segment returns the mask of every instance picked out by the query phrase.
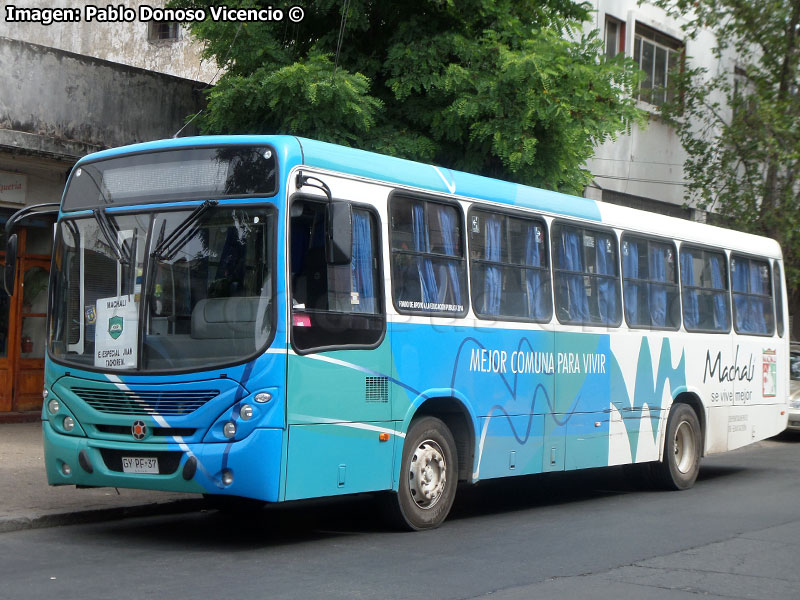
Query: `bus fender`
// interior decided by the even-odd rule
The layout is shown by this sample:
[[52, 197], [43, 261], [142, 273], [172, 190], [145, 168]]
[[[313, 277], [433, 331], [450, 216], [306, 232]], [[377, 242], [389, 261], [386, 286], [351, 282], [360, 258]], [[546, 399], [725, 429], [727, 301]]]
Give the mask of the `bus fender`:
[[[461, 413], [465, 420], [467, 428], [466, 432], [452, 431], [461, 455], [465, 454], [470, 457], [465, 463], [462, 456], [459, 456], [459, 467], [460, 479], [464, 478], [463, 473], [469, 473], [468, 481], [472, 481], [471, 475], [473, 471], [475, 458], [474, 450], [477, 446], [477, 436], [479, 431], [478, 420], [466, 396], [452, 388], [431, 388], [419, 394], [409, 405], [398, 430], [404, 439], [412, 420], [417, 416], [423, 414], [440, 418], [447, 423], [447, 414], [452, 415], [455, 409]], [[393, 474], [392, 489], [396, 491], [399, 485], [399, 475], [401, 470], [402, 456], [402, 445], [398, 445], [395, 452]]]
[[662, 407], [662, 416], [660, 420], [658, 437], [659, 459], [661, 462], [664, 458], [663, 454], [665, 446], [664, 442], [666, 433], [666, 429], [669, 416], [672, 406], [676, 403], [685, 403], [690, 405], [697, 413], [701, 428], [703, 438], [702, 443], [702, 455], [706, 454], [707, 446], [709, 437], [706, 429], [708, 421], [708, 407], [701, 401], [702, 395], [699, 389], [694, 386], [681, 385], [671, 390], [671, 397], [668, 404]]

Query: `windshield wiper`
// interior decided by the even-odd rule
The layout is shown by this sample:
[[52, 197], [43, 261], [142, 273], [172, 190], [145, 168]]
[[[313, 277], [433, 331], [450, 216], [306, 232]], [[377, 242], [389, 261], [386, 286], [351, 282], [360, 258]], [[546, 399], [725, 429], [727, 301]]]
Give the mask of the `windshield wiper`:
[[163, 237], [166, 221], [163, 223], [159, 238], [159, 242], [151, 254], [152, 257], [160, 261], [170, 261], [180, 249], [197, 233], [198, 229], [195, 225], [206, 212], [217, 205], [219, 201], [213, 200], [206, 200], [184, 219], [167, 237]]
[[98, 226], [105, 239], [115, 256], [117, 261], [121, 264], [130, 265], [130, 256], [124, 246], [120, 245], [117, 234], [118, 230], [111, 222], [104, 208], [93, 209], [93, 215], [98, 224]]

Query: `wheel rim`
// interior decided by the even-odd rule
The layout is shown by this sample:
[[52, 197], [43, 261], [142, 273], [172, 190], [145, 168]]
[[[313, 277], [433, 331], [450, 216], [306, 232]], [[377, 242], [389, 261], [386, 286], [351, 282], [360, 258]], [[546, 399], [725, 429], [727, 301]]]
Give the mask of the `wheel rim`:
[[446, 483], [446, 462], [444, 453], [439, 445], [434, 440], [425, 440], [419, 444], [411, 459], [409, 467], [409, 487], [412, 499], [419, 508], [430, 509], [441, 499]]
[[687, 421], [681, 422], [676, 431], [674, 441], [674, 447], [675, 463], [677, 468], [681, 473], [686, 474], [692, 470], [694, 464], [695, 454], [695, 442], [693, 429]]

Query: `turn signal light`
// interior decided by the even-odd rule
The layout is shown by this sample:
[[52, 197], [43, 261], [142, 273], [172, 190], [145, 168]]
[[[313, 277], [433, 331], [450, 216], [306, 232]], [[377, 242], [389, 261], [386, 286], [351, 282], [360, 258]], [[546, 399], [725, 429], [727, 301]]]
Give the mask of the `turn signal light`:
[[389, 441], [390, 437], [390, 434], [385, 432], [379, 434], [379, 439], [382, 443], [383, 442]]

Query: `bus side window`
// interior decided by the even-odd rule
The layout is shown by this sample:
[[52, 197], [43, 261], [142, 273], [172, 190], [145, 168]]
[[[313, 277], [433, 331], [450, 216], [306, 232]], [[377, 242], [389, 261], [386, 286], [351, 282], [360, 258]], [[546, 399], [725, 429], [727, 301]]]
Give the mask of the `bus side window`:
[[290, 225], [290, 256], [292, 315], [292, 342], [299, 353], [339, 347], [372, 347], [381, 340], [385, 326], [385, 314], [383, 310], [378, 242], [379, 232], [377, 217], [373, 211], [353, 207], [353, 226], [352, 259], [349, 264], [339, 265], [328, 264], [325, 258], [326, 223], [324, 202], [300, 199], [292, 203]]
[[680, 325], [680, 309], [678, 288], [676, 251], [674, 244], [630, 235], [625, 233], [621, 242], [624, 308], [626, 323], [632, 328], [677, 330]]
[[399, 312], [462, 316], [466, 313], [467, 293], [461, 213], [457, 206], [438, 202], [398, 197], [391, 200], [391, 238], [393, 293], [395, 304]]
[[487, 319], [504, 318], [548, 323], [552, 315], [549, 263], [547, 251], [546, 228], [543, 221], [500, 213], [494, 213], [479, 209], [474, 209], [469, 212], [468, 221], [470, 232], [470, 274], [472, 279], [473, 309], [478, 317]]
[[553, 228], [553, 247], [556, 314], [560, 322], [567, 324], [603, 326], [618, 326], [621, 321], [620, 297], [616, 239], [613, 233], [581, 228], [571, 225], [556, 223]]
[[773, 261], [773, 296], [775, 300], [775, 311], [778, 336], [783, 337], [784, 335], [784, 323], [782, 289], [782, 279], [780, 267], [777, 261]]
[[734, 327], [737, 333], [761, 335], [772, 335], [774, 331], [772, 285], [768, 261], [733, 255], [731, 259], [731, 278], [733, 305]]
[[683, 305], [683, 317], [686, 331], [726, 332], [730, 331], [730, 303], [728, 289], [728, 279], [726, 275], [726, 258], [724, 253], [682, 246], [680, 252], [680, 264]]

